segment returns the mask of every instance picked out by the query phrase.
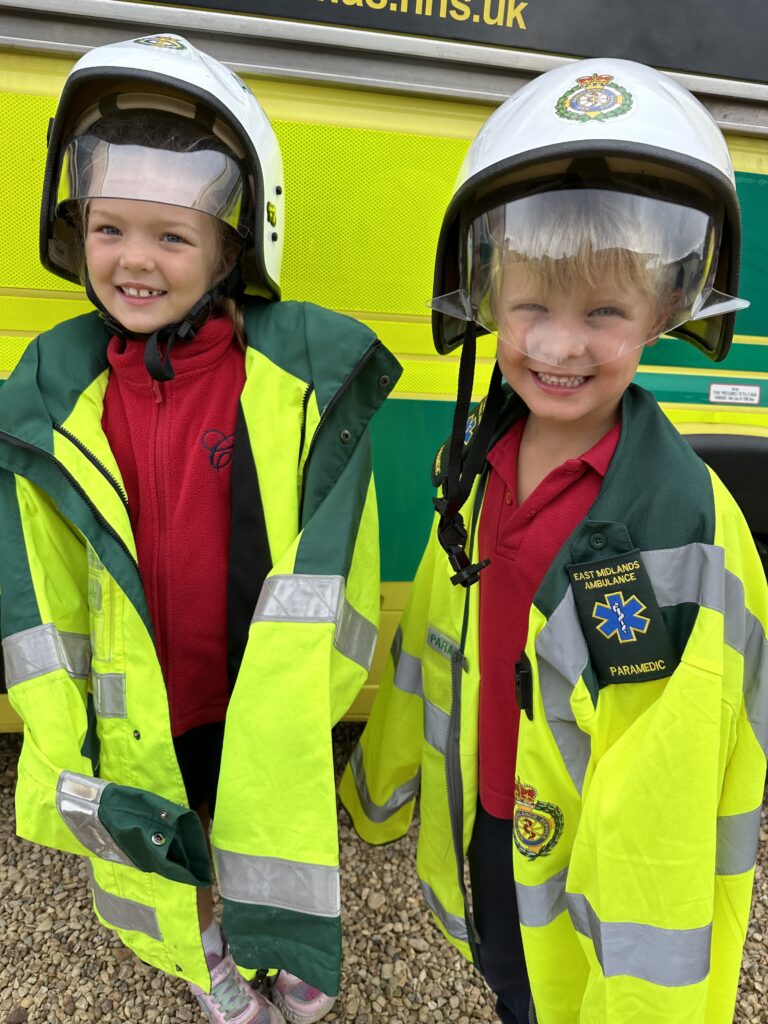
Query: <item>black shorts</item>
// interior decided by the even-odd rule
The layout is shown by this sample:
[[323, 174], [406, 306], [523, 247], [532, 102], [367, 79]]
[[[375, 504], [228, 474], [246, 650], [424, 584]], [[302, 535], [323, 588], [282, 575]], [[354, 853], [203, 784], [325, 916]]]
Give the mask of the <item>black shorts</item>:
[[210, 817], [214, 814], [221, 759], [224, 730], [224, 723], [210, 723], [192, 729], [174, 739], [174, 745], [190, 808], [196, 810], [207, 804]]

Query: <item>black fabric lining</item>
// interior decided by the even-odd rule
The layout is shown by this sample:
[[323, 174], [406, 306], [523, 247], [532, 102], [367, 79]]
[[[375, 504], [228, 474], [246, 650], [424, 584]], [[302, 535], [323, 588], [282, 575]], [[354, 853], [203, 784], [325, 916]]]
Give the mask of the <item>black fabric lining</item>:
[[256, 466], [252, 454], [247, 427], [241, 405], [238, 409], [232, 465], [232, 502], [227, 601], [228, 617], [228, 639], [227, 662], [230, 691], [234, 686], [244, 653], [253, 614], [263, 583], [272, 567], [268, 537]]

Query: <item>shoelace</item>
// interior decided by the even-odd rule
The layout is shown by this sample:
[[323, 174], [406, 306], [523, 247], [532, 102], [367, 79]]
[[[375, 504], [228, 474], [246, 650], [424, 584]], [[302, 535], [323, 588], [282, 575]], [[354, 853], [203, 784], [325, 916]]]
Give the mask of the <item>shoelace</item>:
[[226, 1020], [232, 1020], [245, 1009], [248, 1003], [248, 995], [242, 991], [235, 976], [231, 972], [211, 990], [211, 998], [216, 1001], [224, 1014]]

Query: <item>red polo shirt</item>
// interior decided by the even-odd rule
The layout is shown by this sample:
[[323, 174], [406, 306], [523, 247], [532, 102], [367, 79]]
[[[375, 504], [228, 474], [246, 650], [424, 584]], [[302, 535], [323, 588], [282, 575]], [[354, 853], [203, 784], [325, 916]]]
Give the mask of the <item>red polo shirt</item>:
[[105, 396], [102, 424], [124, 480], [149, 612], [154, 629], [157, 652], [167, 687], [172, 731], [175, 737], [199, 725], [224, 721], [229, 697], [227, 665], [227, 587], [231, 509], [231, 462], [238, 404], [245, 380], [244, 354], [233, 336], [233, 323], [227, 318], [210, 319], [189, 344], [178, 344], [170, 357], [176, 377], [168, 382], [153, 381], [144, 365], [144, 344], [112, 338], [107, 349], [110, 373]]
[[552, 471], [520, 506], [517, 501], [517, 463], [520, 440], [525, 423], [525, 418], [515, 423], [489, 454], [491, 469], [479, 524], [479, 557], [492, 562], [480, 575], [480, 668], [479, 759], [480, 798], [483, 808], [495, 817], [509, 819], [513, 817], [515, 772], [519, 715], [515, 692], [515, 663], [520, 660], [527, 636], [529, 613], [533, 598], [554, 558], [576, 525], [585, 517], [596, 498], [619, 438], [620, 426], [615, 426], [594, 446], [578, 458], [568, 460]]

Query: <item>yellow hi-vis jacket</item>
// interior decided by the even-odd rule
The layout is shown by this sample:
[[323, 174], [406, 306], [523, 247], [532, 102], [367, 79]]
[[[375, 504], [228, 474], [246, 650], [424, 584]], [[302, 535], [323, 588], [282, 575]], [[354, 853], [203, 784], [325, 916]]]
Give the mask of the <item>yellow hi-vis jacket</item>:
[[[765, 577], [747, 526], [733, 499], [661, 413], [652, 396], [633, 385], [623, 398], [621, 438], [597, 499], [558, 554], [533, 600], [525, 655], [516, 672], [521, 714], [516, 772], [513, 865], [526, 959], [538, 1024], [725, 1024], [732, 1020], [755, 865], [768, 743], [768, 597]], [[432, 533], [372, 714], [342, 780], [341, 797], [360, 835], [370, 843], [386, 843], [406, 833], [420, 792], [420, 828], [417, 866], [424, 895], [444, 935], [469, 959], [478, 941], [463, 885], [463, 867], [476, 813], [479, 685], [478, 624], [479, 587], [464, 590], [451, 584], [452, 569]], [[469, 502], [475, 534], [481, 482]]]
[[[243, 471], [232, 479], [233, 522], [230, 566], [257, 544], [260, 518], [271, 567], [246, 611], [241, 662], [228, 711], [212, 844], [227, 936], [238, 964], [246, 968], [287, 968], [330, 994], [339, 988], [341, 937], [336, 807], [330, 731], [365, 681], [375, 645], [379, 612], [378, 533], [368, 422], [400, 376], [400, 365], [365, 326], [309, 304], [249, 302], [246, 307], [246, 372], [233, 460]], [[16, 798], [17, 830], [26, 839], [89, 858], [96, 913], [145, 961], [209, 990], [210, 982], [198, 926], [196, 885], [210, 884], [210, 866], [199, 821], [188, 808], [171, 735], [166, 689], [158, 662], [121, 477], [100, 423], [106, 386], [108, 332], [94, 313], [63, 324], [33, 341], [0, 394], [0, 595], [5, 677], [10, 699], [25, 725]]]

